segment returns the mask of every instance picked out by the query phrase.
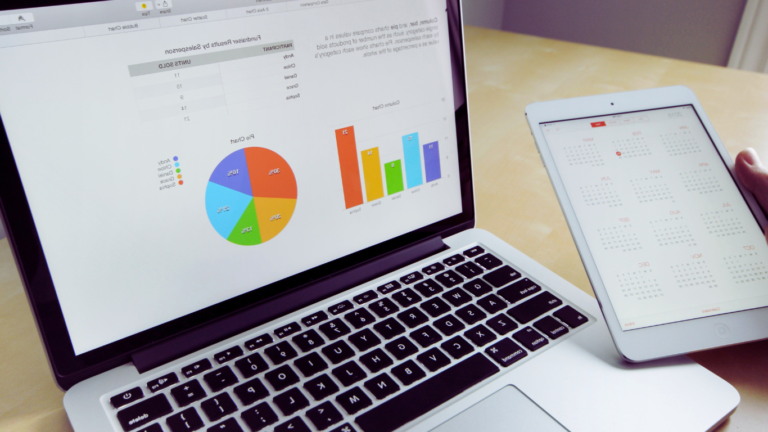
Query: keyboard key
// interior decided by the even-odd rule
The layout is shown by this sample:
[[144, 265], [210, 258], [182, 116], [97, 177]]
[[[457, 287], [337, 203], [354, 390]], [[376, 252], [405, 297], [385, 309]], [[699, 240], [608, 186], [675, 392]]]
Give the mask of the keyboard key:
[[338, 315], [347, 311], [353, 308], [353, 304], [349, 301], [345, 300], [327, 309], [333, 315]]
[[203, 421], [194, 408], [189, 408], [181, 412], [171, 416], [166, 419], [166, 423], [171, 432], [176, 432], [193, 431], [198, 430], [204, 427]]
[[507, 367], [523, 358], [527, 356], [527, 352], [509, 338], [504, 338], [484, 351], [503, 367]]
[[354, 297], [353, 296], [353, 301], [359, 305], [365, 304], [366, 303], [377, 298], [378, 298], [378, 294], [374, 291], [370, 290], [372, 291], [367, 291]]
[[201, 403], [201, 408], [211, 422], [215, 422], [228, 415], [237, 411], [237, 407], [231, 398], [227, 393], [223, 393]]
[[504, 263], [492, 254], [485, 254], [474, 261], [480, 265], [487, 270], [490, 270], [500, 266]]
[[441, 332], [447, 336], [450, 336], [460, 331], [465, 329], [465, 325], [454, 316], [452, 315], [448, 315], [437, 320], [433, 323]]
[[356, 430], [348, 423], [346, 423], [336, 428], [329, 432], [356, 432]]
[[477, 301], [477, 304], [490, 314], [496, 313], [506, 308], [507, 303], [500, 298], [495, 295], [491, 294]]
[[439, 293], [443, 291], [443, 287], [432, 279], [428, 279], [414, 285], [414, 288], [423, 296], [428, 298]]
[[483, 248], [479, 246], [474, 247], [467, 250], [463, 253], [466, 257], [472, 258], [485, 252]]
[[239, 346], [235, 346], [219, 353], [214, 356], [215, 360], [220, 364], [222, 364], [234, 359], [243, 355], [243, 350]]
[[429, 326], [425, 326], [420, 329], [410, 333], [410, 337], [416, 341], [421, 347], [425, 348], [441, 340], [442, 340], [442, 336], [436, 332], [433, 328]]
[[348, 414], [352, 415], [371, 405], [372, 401], [370, 399], [358, 386], [348, 391], [337, 396], [336, 400], [345, 410]]
[[256, 353], [238, 361], [234, 364], [245, 378], [249, 378], [257, 374], [265, 371], [269, 368], [267, 364], [260, 354]]
[[182, 368], [182, 373], [187, 379], [212, 368], [211, 362], [207, 358], [199, 361], [188, 366]]
[[537, 350], [543, 347], [548, 344], [548, 340], [543, 336], [530, 327], [525, 327], [525, 328], [517, 332], [513, 335], [513, 338], [522, 344], [531, 351]]
[[309, 401], [298, 388], [293, 388], [273, 398], [273, 402], [281, 411], [286, 416], [291, 415], [300, 410], [309, 406]]
[[583, 315], [570, 306], [566, 306], [553, 313], [554, 316], [565, 323], [572, 328], [578, 327], [589, 320]]
[[445, 269], [445, 266], [439, 263], [434, 263], [422, 269], [422, 272], [426, 274], [427, 275], [432, 275]]
[[136, 432], [163, 432], [161, 426], [157, 423], [156, 423], [142, 429]]
[[288, 365], [284, 365], [270, 372], [266, 373], [264, 378], [269, 382], [276, 391], [280, 391], [290, 386], [299, 382], [299, 378], [295, 372]]
[[403, 284], [408, 285], [423, 279], [423, 275], [420, 272], [416, 271], [414, 272], [409, 274], [405, 276], [400, 278], [400, 280]]
[[370, 329], [365, 329], [355, 334], [354, 334], [348, 338], [348, 341], [352, 343], [360, 352], [364, 352], [373, 347], [377, 345], [381, 342], [380, 338], [373, 333]]
[[314, 425], [317, 429], [322, 431], [335, 424], [343, 420], [342, 414], [335, 408], [331, 402], [326, 402], [307, 411], [305, 415]]
[[450, 311], [451, 309], [449, 305], [439, 298], [434, 298], [421, 304], [420, 307], [430, 315], [434, 318], [446, 313]]
[[549, 292], [543, 292], [543, 293], [517, 306], [510, 309], [507, 313], [521, 323], [525, 324], [549, 311], [562, 305], [562, 301]]
[[433, 348], [417, 356], [417, 360], [421, 363], [431, 372], [437, 371], [437, 370], [450, 364], [450, 360], [443, 352], [436, 348]]
[[265, 346], [273, 342], [273, 338], [267, 334], [263, 334], [263, 335], [248, 341], [245, 344], [246, 348], [252, 351], [256, 350]]
[[465, 258], [461, 255], [454, 255], [450, 257], [443, 260], [443, 263], [449, 266], [453, 266], [465, 261]]
[[392, 338], [405, 332], [405, 328], [397, 321], [393, 318], [389, 318], [373, 326], [374, 330], [381, 334], [387, 340]]
[[313, 352], [306, 356], [299, 359], [294, 362], [294, 364], [302, 373], [305, 377], [309, 377], [321, 371], [325, 370], [328, 366], [326, 362], [320, 356], [317, 352]]
[[269, 392], [260, 380], [256, 378], [234, 388], [234, 392], [241, 401], [244, 406], [250, 405], [269, 396]]
[[486, 325], [487, 325], [500, 335], [505, 335], [510, 332], [518, 328], [518, 324], [516, 323], [506, 315], [502, 314], [497, 316], [486, 321]]
[[338, 364], [354, 356], [355, 354], [354, 350], [344, 341], [338, 341], [322, 349], [323, 354], [334, 364]]
[[393, 365], [393, 360], [379, 348], [371, 352], [363, 355], [359, 359], [361, 363], [366, 366], [371, 373], [376, 373], [392, 365]]
[[288, 360], [295, 358], [297, 355], [297, 353], [293, 347], [286, 341], [277, 344], [269, 347], [264, 350], [264, 352], [270, 359], [275, 365], [279, 365], [283, 363]]
[[252, 431], [259, 431], [270, 425], [275, 424], [278, 420], [277, 414], [272, 410], [266, 402], [265, 402], [242, 412], [241, 418]]
[[492, 291], [492, 287], [488, 283], [483, 280], [478, 278], [472, 281], [468, 282], [463, 285], [463, 288], [471, 293], [476, 297], [480, 297]]
[[467, 279], [471, 279], [482, 274], [484, 270], [473, 262], [468, 262], [458, 266], [454, 269]]
[[237, 422], [234, 418], [230, 418], [220, 423], [207, 429], [207, 432], [244, 432]]
[[350, 328], [338, 318], [326, 323], [320, 325], [319, 328], [323, 334], [331, 340], [334, 340], [342, 336], [346, 335], [350, 333]]
[[314, 330], [310, 330], [292, 338], [293, 343], [297, 345], [302, 352], [306, 352], [310, 351], [315, 348], [321, 346], [325, 344], [325, 340]]
[[161, 390], [169, 387], [179, 382], [178, 378], [176, 374], [172, 372], [168, 374], [154, 380], [149, 381], [147, 384], [149, 390], [154, 393]]
[[455, 307], [458, 307], [471, 301], [472, 297], [465, 291], [460, 288], [456, 288], [443, 294], [442, 297], [450, 303]]
[[429, 412], [483, 381], [498, 372], [499, 368], [490, 360], [482, 354], [478, 353], [459, 363], [382, 404], [357, 417], [355, 421], [365, 432], [391, 432]]
[[370, 380], [365, 382], [364, 386], [379, 400], [383, 399], [392, 394], [400, 390], [399, 386], [388, 374], [382, 374]]
[[476, 306], [474, 304], [470, 304], [461, 309], [456, 311], [456, 315], [469, 325], [472, 325], [486, 318], [487, 314], [481, 310]]
[[125, 431], [129, 431], [140, 427], [152, 422], [161, 417], [171, 413], [173, 409], [164, 394], [159, 394], [122, 410], [117, 413], [118, 420]]
[[333, 375], [346, 387], [347, 387], [367, 377], [367, 375], [359, 365], [353, 361], [349, 362], [332, 370]]
[[412, 342], [405, 337], [401, 337], [385, 345], [385, 349], [391, 353], [398, 360], [402, 360], [407, 357], [411, 355], [416, 353], [418, 349]]
[[211, 388], [213, 392], [219, 392], [225, 388], [238, 383], [238, 379], [228, 365], [213, 372], [204, 375], [204, 379]]
[[377, 289], [382, 295], [386, 295], [401, 288], [402, 286], [399, 282], [395, 281], [392, 281], [388, 283], [378, 287]]
[[305, 390], [310, 393], [315, 400], [319, 401], [339, 391], [337, 384], [327, 375], [324, 374], [304, 384]]
[[367, 309], [361, 308], [348, 313], [344, 317], [347, 321], [351, 323], [357, 330], [371, 323], [375, 322], [375, 318]]
[[194, 402], [205, 398], [207, 395], [199, 382], [195, 379], [171, 389], [171, 394], [174, 398], [179, 406], [182, 407], [186, 406]]
[[441, 348], [445, 351], [455, 359], [458, 359], [468, 354], [474, 350], [474, 349], [470, 343], [460, 336], [457, 336], [441, 344]]
[[301, 329], [300, 325], [296, 321], [286, 325], [276, 330], [275, 329], [275, 334], [278, 338], [282, 339], [286, 337], [296, 333], [300, 331]]
[[434, 277], [434, 279], [441, 283], [447, 288], [451, 288], [463, 282], [464, 278], [459, 275], [455, 272], [451, 270], [448, 270]]
[[477, 347], [483, 346], [497, 338], [497, 336], [486, 327], [483, 325], [479, 325], [465, 332], [464, 336], [472, 341]]
[[318, 311], [306, 317], [301, 320], [305, 327], [310, 327], [324, 321], [328, 319], [328, 315], [323, 311]]
[[402, 364], [392, 368], [391, 372], [406, 386], [426, 377], [426, 374], [414, 361], [410, 360]]
[[521, 275], [518, 271], [514, 269], [507, 265], [504, 266], [485, 275], [483, 278], [485, 280], [495, 287], [498, 288], [505, 286], [515, 280], [519, 279]]
[[569, 331], [567, 327], [550, 316], [546, 316], [532, 325], [541, 332], [553, 340], [558, 338], [568, 333]]
[[515, 303], [525, 298], [541, 291], [541, 287], [526, 278], [513, 284], [508, 287], [499, 290], [498, 294], [504, 298], [510, 303]]
[[311, 432], [304, 422], [300, 417], [295, 417], [290, 420], [275, 427], [274, 432]]
[[392, 295], [392, 299], [393, 299], [401, 306], [405, 308], [409, 307], [421, 301], [423, 299], [411, 289], [407, 288], [408, 289], [403, 290]]
[[369, 307], [379, 318], [384, 318], [391, 314], [399, 311], [399, 307], [392, 302], [389, 298], [384, 298], [370, 304]]
[[110, 402], [115, 409], [116, 409], [140, 399], [144, 397], [143, 391], [138, 387], [129, 390], [118, 395], [114, 396], [110, 398]]
[[397, 317], [400, 321], [404, 322], [409, 328], [414, 328], [428, 321], [428, 317], [420, 310], [414, 307], [398, 314]]

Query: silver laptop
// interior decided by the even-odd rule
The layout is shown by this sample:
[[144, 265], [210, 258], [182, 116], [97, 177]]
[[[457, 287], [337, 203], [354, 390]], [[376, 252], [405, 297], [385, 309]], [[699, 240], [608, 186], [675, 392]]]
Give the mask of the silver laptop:
[[456, 0], [122, 0], [38, 7], [31, 1], [3, 3], [0, 15], [0, 158], [2, 215], [57, 384], [66, 391], [64, 406], [75, 431], [249, 431], [540, 430], [544, 431], [711, 430], [736, 408], [740, 396], [730, 385], [683, 357], [635, 367], [623, 361], [613, 346], [596, 301], [491, 234], [476, 229], [460, 2]]

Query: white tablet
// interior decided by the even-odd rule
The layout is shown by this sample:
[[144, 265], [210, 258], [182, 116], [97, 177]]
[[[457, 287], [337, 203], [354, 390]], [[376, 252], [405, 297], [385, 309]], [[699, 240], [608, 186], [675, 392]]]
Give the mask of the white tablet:
[[642, 361], [768, 338], [768, 245], [763, 233], [767, 219], [751, 194], [736, 179], [733, 162], [692, 91], [684, 86], [673, 87], [529, 104], [526, 110], [527, 119], [618, 351], [629, 361]]

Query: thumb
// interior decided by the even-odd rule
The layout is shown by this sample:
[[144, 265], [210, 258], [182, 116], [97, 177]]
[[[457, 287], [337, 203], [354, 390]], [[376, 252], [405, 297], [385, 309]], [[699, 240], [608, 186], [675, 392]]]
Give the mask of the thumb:
[[768, 170], [762, 164], [757, 154], [754, 149], [748, 148], [737, 155], [735, 165], [737, 176], [744, 186], [754, 194], [757, 200], [764, 210], [768, 211]]

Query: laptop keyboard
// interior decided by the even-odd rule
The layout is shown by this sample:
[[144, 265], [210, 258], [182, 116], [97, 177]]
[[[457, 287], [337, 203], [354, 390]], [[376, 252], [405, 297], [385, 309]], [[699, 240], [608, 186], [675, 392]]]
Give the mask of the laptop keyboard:
[[542, 349], [590, 320], [583, 314], [482, 247], [477, 245], [457, 254], [453, 254], [378, 287], [372, 288], [323, 310], [315, 311], [298, 321], [285, 323], [271, 331], [189, 364], [106, 399], [111, 411], [124, 431], [158, 432], [215, 431], [230, 432], [271, 430], [278, 431], [389, 432], [403, 426], [525, 358], [536, 355]]

